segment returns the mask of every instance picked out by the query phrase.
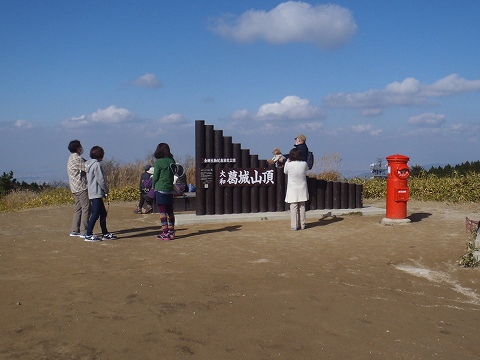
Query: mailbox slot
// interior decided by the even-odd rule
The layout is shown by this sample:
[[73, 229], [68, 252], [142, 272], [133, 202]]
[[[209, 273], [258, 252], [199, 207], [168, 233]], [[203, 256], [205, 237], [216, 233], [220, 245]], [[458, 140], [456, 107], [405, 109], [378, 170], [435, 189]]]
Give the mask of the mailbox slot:
[[404, 201], [406, 201], [405, 202], [409, 200], [409, 189], [407, 188], [395, 188], [395, 201], [399, 202]]

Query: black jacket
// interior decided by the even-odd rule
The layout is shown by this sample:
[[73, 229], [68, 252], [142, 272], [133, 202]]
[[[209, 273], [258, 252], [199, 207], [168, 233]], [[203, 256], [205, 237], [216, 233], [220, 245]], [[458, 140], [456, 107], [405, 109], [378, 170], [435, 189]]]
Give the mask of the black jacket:
[[295, 147], [301, 150], [303, 156], [303, 160], [306, 161], [307, 161], [307, 157], [308, 153], [309, 150], [307, 145], [304, 143], [300, 144], [295, 145]]

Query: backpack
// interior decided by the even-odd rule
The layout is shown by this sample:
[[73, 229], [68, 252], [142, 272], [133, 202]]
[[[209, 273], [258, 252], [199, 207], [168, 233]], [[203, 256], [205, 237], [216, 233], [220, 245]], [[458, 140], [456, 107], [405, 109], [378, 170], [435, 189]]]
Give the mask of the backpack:
[[186, 188], [186, 185], [184, 184], [174, 184], [173, 187], [173, 193], [174, 197], [183, 196], [185, 192]]
[[151, 189], [153, 184], [152, 183], [153, 180], [152, 177], [147, 178], [149, 179], [143, 180], [142, 181], [142, 192], [147, 193], [148, 193], [150, 189]]
[[176, 163], [172, 163], [171, 165], [170, 163], [170, 170], [174, 175], [175, 176], [180, 177], [184, 175], [185, 173], [184, 167], [180, 164]]
[[153, 187], [153, 180], [151, 176], [150, 178], [146, 180], [142, 180], [142, 191], [146, 194], [151, 198], [154, 199], [155, 197], [155, 191]]
[[175, 180], [174, 184], [173, 195], [178, 197], [179, 196], [183, 196], [186, 189], [186, 185], [184, 182], [186, 179], [184, 168], [181, 164], [176, 163], [172, 163], [171, 165], [170, 163], [170, 169], [171, 171], [174, 175], [174, 180]]
[[310, 151], [308, 151], [307, 156], [306, 162], [307, 162], [308, 169], [311, 170], [314, 164], [314, 156], [312, 152]]

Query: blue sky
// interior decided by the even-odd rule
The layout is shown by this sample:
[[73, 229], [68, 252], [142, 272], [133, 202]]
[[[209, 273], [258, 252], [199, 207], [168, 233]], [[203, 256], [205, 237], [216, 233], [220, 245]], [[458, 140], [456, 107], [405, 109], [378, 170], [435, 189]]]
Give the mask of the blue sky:
[[399, 153], [410, 157], [410, 165], [451, 164], [479, 160], [480, 124], [480, 45], [477, 39], [480, 32], [480, 2], [474, 0], [410, 1], [358, 0], [332, 2], [223, 0], [199, 1], [0, 1], [0, 173], [14, 171], [15, 178], [42, 181], [66, 180], [67, 142], [79, 138], [87, 151], [96, 144], [105, 148], [107, 157], [122, 163], [144, 160], [161, 141], [169, 143], [176, 158], [194, 156], [194, 122], [201, 118], [264, 160], [270, 158], [273, 147], [289, 152], [296, 135], [303, 133], [317, 160], [331, 154], [341, 154], [340, 170], [346, 177], [365, 172], [376, 159]]

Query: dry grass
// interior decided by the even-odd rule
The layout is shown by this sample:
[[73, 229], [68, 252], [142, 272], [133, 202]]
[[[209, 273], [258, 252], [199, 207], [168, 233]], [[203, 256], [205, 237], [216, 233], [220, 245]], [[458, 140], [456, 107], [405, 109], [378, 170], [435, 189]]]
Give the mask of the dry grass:
[[333, 181], [340, 181], [342, 178], [342, 176], [340, 172], [338, 171], [330, 171], [326, 172], [323, 172], [317, 175], [316, 174], [316, 178], [320, 180]]
[[[116, 160], [112, 159], [103, 161], [103, 167], [105, 174], [107, 178], [107, 182], [110, 188], [120, 188], [130, 186], [138, 185], [141, 174], [145, 171], [144, 167], [147, 162], [142, 161], [138, 161], [134, 163], [120, 164]], [[153, 165], [153, 161], [151, 164]]]
[[25, 204], [29, 203], [39, 195], [35, 192], [26, 190], [27, 191], [13, 191], [4, 196], [1, 197], [0, 206], [0, 211], [4, 212], [5, 211], [10, 211], [22, 209], [24, 208]]
[[[155, 157], [151, 156], [145, 161], [139, 161], [132, 163], [121, 164], [114, 159], [104, 160], [102, 165], [110, 188], [121, 188], [133, 186], [137, 188], [141, 174], [144, 172], [144, 166], [147, 164], [154, 165], [155, 161]], [[185, 159], [179, 158], [175, 159], [176, 162], [184, 166], [187, 178], [187, 184], [192, 183], [195, 185], [195, 162], [193, 156], [187, 155]]]
[[311, 174], [308, 176], [314, 177], [321, 180], [334, 181], [339, 181], [343, 178], [339, 170], [340, 163], [342, 159], [340, 154], [335, 152], [330, 154], [325, 154], [321, 157], [319, 162], [315, 164], [317, 169], [319, 167], [319, 174]]

